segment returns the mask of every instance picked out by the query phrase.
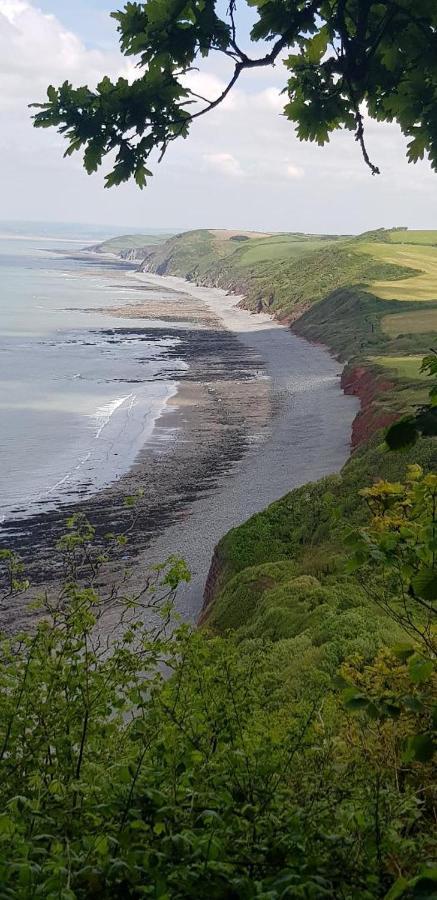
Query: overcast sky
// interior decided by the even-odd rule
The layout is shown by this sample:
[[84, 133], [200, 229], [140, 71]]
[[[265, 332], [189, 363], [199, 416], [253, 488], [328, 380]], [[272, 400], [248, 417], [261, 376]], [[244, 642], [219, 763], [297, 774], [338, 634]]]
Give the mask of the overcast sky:
[[[281, 115], [283, 101], [279, 93], [287, 75], [283, 66], [246, 73], [238, 87], [221, 107], [195, 124], [187, 141], [175, 142], [160, 165], [154, 167], [154, 178], [143, 193], [133, 184], [105, 191], [101, 174], [86, 176], [79, 155], [63, 160], [64, 143], [54, 130], [33, 130], [27, 103], [44, 99], [47, 85], [69, 79], [75, 84], [94, 84], [104, 74], [129, 74], [133, 66], [118, 51], [115, 23], [108, 17], [111, 10], [123, 4], [106, 0], [0, 0], [0, 158], [1, 196], [0, 220], [14, 219], [117, 224], [141, 228], [237, 227], [246, 229], [355, 233], [379, 226], [406, 225], [410, 227], [437, 228], [437, 177], [426, 162], [408, 166], [405, 160], [405, 143], [396, 126], [367, 125], [367, 142], [371, 157], [381, 168], [383, 175], [373, 178], [365, 167], [351, 133], [338, 134], [325, 149], [298, 141], [290, 124]], [[193, 77], [196, 91], [211, 98], [219, 94], [229, 74], [228, 60], [215, 59]], [[249, 12], [241, 18], [246, 25]]]

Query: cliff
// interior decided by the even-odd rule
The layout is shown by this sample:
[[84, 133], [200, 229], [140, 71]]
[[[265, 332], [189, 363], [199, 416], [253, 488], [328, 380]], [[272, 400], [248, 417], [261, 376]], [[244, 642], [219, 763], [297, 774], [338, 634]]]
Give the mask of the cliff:
[[[243, 610], [267, 575], [259, 566], [269, 566], [268, 579], [274, 582], [284, 559], [294, 561], [298, 575], [337, 579], [337, 565], [345, 554], [337, 525], [339, 517], [353, 524], [365, 521], [366, 509], [358, 490], [378, 477], [401, 478], [408, 459], [386, 453], [382, 439], [385, 427], [422, 402], [423, 388], [404, 363], [411, 354], [424, 354], [437, 336], [437, 284], [427, 284], [428, 298], [426, 317], [414, 298], [414, 291], [406, 292], [403, 285], [420, 278], [421, 252], [410, 232], [395, 230], [377, 230], [357, 237], [295, 234], [271, 235], [201, 230], [175, 236], [149, 252], [140, 268], [144, 271], [177, 275], [207, 286], [215, 286], [243, 295], [241, 305], [256, 312], [266, 311], [308, 340], [324, 344], [346, 364], [341, 383], [345, 393], [357, 395], [361, 408], [353, 424], [350, 459], [341, 475], [293, 492], [224, 537], [215, 549], [205, 588], [204, 607], [200, 620], [219, 631], [227, 626], [223, 604], [242, 604]], [[432, 441], [421, 444], [424, 468], [437, 465], [435, 446]], [[417, 269], [405, 268], [398, 245], [409, 243], [409, 255], [417, 255]]]
[[399, 412], [385, 410], [380, 403], [381, 399], [395, 388], [395, 382], [376, 374], [369, 368], [362, 365], [345, 369], [342, 374], [341, 383], [343, 389], [346, 394], [354, 395], [359, 398], [361, 407], [353, 423], [351, 438], [351, 446], [352, 450], [369, 441], [377, 431], [386, 428], [399, 418]]

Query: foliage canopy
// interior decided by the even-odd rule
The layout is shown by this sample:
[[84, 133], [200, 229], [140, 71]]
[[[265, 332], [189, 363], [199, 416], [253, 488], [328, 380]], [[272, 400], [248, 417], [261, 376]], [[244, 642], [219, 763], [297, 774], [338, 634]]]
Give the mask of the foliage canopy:
[[[360, 0], [246, 0], [257, 11], [250, 37], [253, 43], [262, 42], [264, 53], [252, 55], [242, 48], [236, 24], [237, 0], [231, 0], [225, 14], [219, 14], [215, 0], [149, 0], [145, 3], [128, 2], [122, 11], [111, 13], [117, 23], [123, 55], [135, 58], [140, 74], [135, 80], [103, 78], [94, 91], [86, 86], [75, 88], [67, 81], [60, 88], [48, 87], [48, 102], [39, 105], [35, 120], [36, 127], [56, 126], [69, 142], [66, 155], [83, 148], [85, 167], [89, 174], [97, 170], [105, 156], [115, 151], [115, 165], [106, 178], [107, 188], [132, 178], [143, 188], [149, 175], [149, 156], [158, 149], [161, 159], [171, 141], [188, 135], [191, 122], [216, 107], [225, 98], [244, 70], [272, 65], [281, 57], [289, 74], [284, 89], [284, 115], [295, 124], [298, 138], [325, 144], [333, 131], [343, 127], [353, 132], [372, 174], [380, 173], [377, 165], [370, 160], [364, 139], [364, 104], [372, 118], [386, 122], [396, 121], [408, 139], [408, 159], [414, 162], [428, 154], [432, 166], [437, 169], [437, 8], [433, 0], [389, 0], [384, 3]], [[219, 97], [206, 100], [190, 89], [187, 75], [204, 58], [215, 52], [226, 55], [232, 68], [227, 85]]]
[[[0, 881], [2, 898], [77, 900], [116, 898], [231, 898], [275, 900], [290, 898], [434, 898], [437, 872], [431, 864], [435, 810], [430, 742], [435, 732], [435, 666], [420, 647], [405, 647], [396, 657], [387, 649], [345, 659], [336, 685], [330, 665], [314, 679], [301, 669], [305, 642], [317, 629], [309, 622], [290, 674], [291, 643], [279, 633], [272, 638], [217, 638], [183, 625], [169, 630], [172, 601], [179, 582], [189, 577], [182, 560], [174, 559], [146, 574], [143, 589], [133, 597], [123, 588], [110, 599], [118, 604], [119, 620], [105, 619], [108, 599], [101, 581], [102, 566], [119, 539], [107, 534], [104, 553], [89, 522], [73, 516], [59, 545], [65, 575], [59, 590], [44, 593], [34, 608], [41, 616], [32, 632], [0, 636]], [[9, 550], [0, 555], [0, 598], [9, 601], [28, 588], [21, 564]], [[299, 617], [298, 594], [318, 603], [316, 578], [294, 579], [287, 602]], [[172, 676], [164, 677], [162, 662]]]

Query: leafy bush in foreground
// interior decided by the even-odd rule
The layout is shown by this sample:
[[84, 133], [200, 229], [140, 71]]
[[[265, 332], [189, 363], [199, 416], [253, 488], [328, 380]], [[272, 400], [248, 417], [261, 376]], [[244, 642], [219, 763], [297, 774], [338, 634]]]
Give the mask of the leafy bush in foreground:
[[[325, 602], [315, 577], [294, 577], [296, 623], [308, 615], [306, 629], [293, 639], [257, 634], [213, 638], [172, 621], [172, 603], [179, 580], [189, 578], [183, 562], [174, 559], [144, 576], [144, 588], [131, 598], [124, 584], [107, 609], [102, 564], [108, 556], [94, 545], [94, 531], [87, 521], [72, 521], [60, 548], [65, 560], [63, 585], [37, 602], [38, 619], [32, 633], [3, 637], [0, 646], [0, 896], [7, 898], [179, 898], [361, 898], [433, 896], [436, 872], [424, 865], [432, 853], [432, 760], [410, 750], [409, 735], [429, 730], [434, 692], [433, 671], [421, 668], [419, 680], [411, 683], [411, 655], [400, 658], [383, 649], [371, 660], [363, 637], [353, 656], [344, 661], [338, 686], [334, 685], [332, 660], [311, 679], [303, 663], [309, 641], [316, 652], [329, 616], [311, 620], [312, 610]], [[17, 559], [3, 552], [4, 595], [9, 599], [28, 587]], [[347, 607], [348, 579], [335, 594], [336, 609]], [[407, 692], [413, 701], [393, 712], [393, 697]]]

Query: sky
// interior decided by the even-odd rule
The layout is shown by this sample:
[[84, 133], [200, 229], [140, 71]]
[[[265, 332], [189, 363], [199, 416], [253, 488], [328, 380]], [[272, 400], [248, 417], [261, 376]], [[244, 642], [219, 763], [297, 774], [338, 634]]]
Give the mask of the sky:
[[[28, 103], [44, 100], [48, 83], [95, 84], [104, 74], [133, 76], [132, 62], [119, 53], [115, 23], [108, 14], [123, 4], [107, 0], [0, 0], [0, 220], [82, 222], [134, 227], [145, 231], [149, 228], [185, 229], [205, 227], [324, 233], [355, 233], [378, 227], [402, 226], [437, 229], [437, 176], [426, 161], [411, 166], [405, 159], [405, 141], [397, 126], [366, 122], [368, 152], [383, 174], [373, 177], [365, 166], [351, 133], [338, 133], [325, 148], [297, 141], [293, 126], [281, 115], [285, 99], [279, 94], [287, 79], [283, 64], [244, 73], [237, 87], [220, 107], [194, 123], [188, 140], [173, 143], [160, 165], [152, 166], [154, 177], [142, 193], [133, 183], [105, 191], [102, 172], [89, 177], [83, 170], [79, 154], [63, 160], [64, 140], [53, 130], [34, 130]], [[190, 76], [192, 89], [212, 99], [220, 93], [230, 75], [230, 61], [216, 55]], [[254, 11], [242, 8], [239, 24], [246, 32]]]

